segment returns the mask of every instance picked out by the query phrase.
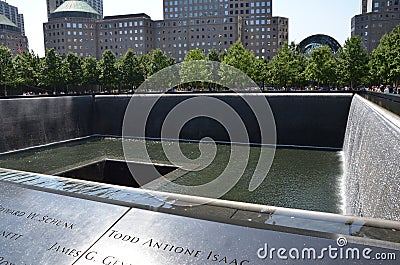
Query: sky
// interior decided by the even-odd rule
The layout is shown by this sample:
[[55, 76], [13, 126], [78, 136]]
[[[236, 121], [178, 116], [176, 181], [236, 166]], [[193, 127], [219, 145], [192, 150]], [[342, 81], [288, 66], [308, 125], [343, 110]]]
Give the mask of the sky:
[[[343, 45], [346, 39], [350, 37], [351, 23], [351, 18], [355, 15], [360, 13], [361, 0], [337, 0], [333, 1], [323, 0], [273, 0], [273, 16], [283, 16], [289, 18], [289, 41], [299, 43], [308, 36], [316, 34], [325, 34], [334, 37], [337, 41]], [[24, 14], [25, 20], [25, 29], [29, 42], [30, 49], [41, 56], [44, 56], [43, 23], [47, 21], [47, 13], [46, 0], [6, 0], [8, 3], [18, 7], [20, 13]], [[104, 15], [117, 15], [139, 13], [146, 13], [156, 20], [163, 18], [163, 0], [147, 0], [143, 1], [135, 0], [104, 0]]]

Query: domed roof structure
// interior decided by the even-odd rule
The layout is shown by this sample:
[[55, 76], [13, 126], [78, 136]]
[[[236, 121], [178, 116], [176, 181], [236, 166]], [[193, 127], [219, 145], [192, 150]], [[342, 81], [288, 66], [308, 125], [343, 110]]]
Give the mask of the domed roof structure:
[[341, 47], [341, 45], [333, 38], [327, 35], [319, 34], [316, 35], [313, 35], [305, 39], [299, 44], [300, 50], [303, 53], [307, 56], [310, 56], [312, 50], [318, 47], [322, 46], [326, 46], [330, 47], [330, 48], [335, 55]]
[[72, 17], [90, 18], [101, 19], [101, 15], [87, 3], [83, 1], [75, 1], [69, 0], [71, 1], [66, 1], [60, 6], [51, 14], [51, 18]]
[[18, 26], [5, 16], [1, 14], [0, 15], [0, 29], [5, 29], [15, 31], [20, 31], [18, 27]]

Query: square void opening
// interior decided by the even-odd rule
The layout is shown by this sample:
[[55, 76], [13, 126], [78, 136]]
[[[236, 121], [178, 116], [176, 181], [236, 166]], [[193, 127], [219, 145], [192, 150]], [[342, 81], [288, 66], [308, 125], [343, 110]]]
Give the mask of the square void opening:
[[[91, 181], [108, 184], [123, 186], [127, 187], [138, 188], [155, 180], [161, 176], [165, 176], [178, 168], [176, 167], [167, 165], [149, 164], [116, 160], [102, 160], [56, 174], [58, 176], [75, 179]], [[135, 176], [135, 177], [131, 174], [130, 168]]]

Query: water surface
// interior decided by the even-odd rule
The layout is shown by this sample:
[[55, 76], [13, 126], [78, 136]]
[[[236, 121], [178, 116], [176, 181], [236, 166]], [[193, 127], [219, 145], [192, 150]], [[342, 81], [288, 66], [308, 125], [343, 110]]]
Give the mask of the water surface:
[[[259, 157], [261, 147], [252, 147], [250, 153], [250, 160], [243, 175], [235, 187], [222, 197], [222, 199], [267, 205], [335, 213], [341, 213], [340, 181], [342, 174], [342, 162], [339, 152], [290, 149], [277, 149], [272, 166], [265, 179], [259, 188], [252, 192], [248, 190], [249, 184]], [[55, 174], [76, 167], [88, 164], [92, 162], [108, 159], [118, 159], [123, 160], [124, 156], [121, 139], [103, 138], [88, 139], [28, 150], [0, 156], [0, 167], [25, 171], [48, 174]], [[230, 145], [217, 145], [216, 155], [212, 163], [202, 170], [190, 172], [180, 169], [182, 176], [174, 180], [174, 183], [187, 186], [194, 186], [207, 183], [220, 175], [226, 167], [231, 153]], [[146, 144], [148, 152], [153, 162], [166, 164], [170, 164], [159, 141], [147, 141]], [[180, 149], [187, 158], [195, 159], [200, 156], [199, 144], [194, 143], [180, 143]], [[130, 160], [142, 161], [146, 158], [143, 153], [138, 152], [130, 155]], [[180, 193], [181, 191], [167, 185], [158, 189], [162, 191]], [[144, 141], [138, 140], [129, 140], [130, 146], [142, 145]]]

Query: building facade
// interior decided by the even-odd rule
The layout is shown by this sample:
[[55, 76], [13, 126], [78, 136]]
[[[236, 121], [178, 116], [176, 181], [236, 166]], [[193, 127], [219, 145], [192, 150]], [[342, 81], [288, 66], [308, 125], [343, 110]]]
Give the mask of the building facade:
[[378, 46], [383, 35], [392, 31], [396, 26], [400, 24], [400, 1], [398, 0], [381, 1], [375, 0], [362, 0], [361, 9], [362, 14], [356, 16], [352, 18], [352, 24], [351, 29], [352, 35], [357, 35], [361, 37], [364, 45], [367, 49], [369, 53]]
[[133, 14], [131, 15], [107, 16], [102, 20], [97, 22], [97, 58], [100, 58], [102, 54], [105, 50], [112, 50], [117, 57], [124, 55], [128, 49], [133, 49], [137, 55], [141, 55], [147, 53], [156, 48], [154, 44], [154, 29], [155, 23], [147, 14]]
[[65, 56], [70, 51], [82, 57], [97, 57], [97, 22], [102, 18], [100, 14], [85, 2], [79, 1], [68, 1], [55, 10], [50, 16], [48, 22], [43, 24], [44, 34], [44, 38], [45, 48], [48, 49], [54, 48], [59, 54]]
[[207, 54], [213, 47], [219, 51], [226, 50], [236, 41], [240, 41], [249, 50], [255, 53], [256, 56], [261, 58], [270, 59], [276, 54], [278, 48], [288, 41], [288, 19], [281, 17], [272, 17], [272, 0], [163, 0], [164, 14], [164, 21], [156, 21], [156, 46], [167, 52], [177, 59], [177, 61], [182, 61], [188, 51], [195, 48], [202, 50]]
[[17, 26], [21, 33], [21, 34], [25, 35], [24, 21], [24, 17], [23, 14], [19, 14], [18, 8], [9, 4], [6, 2], [2, 0], [0, 0], [0, 14], [5, 16], [10, 20]]
[[[101, 19], [101, 14], [82, 1], [66, 1], [49, 15], [49, 22], [44, 24], [45, 48], [55, 48], [61, 55], [65, 55], [69, 50], [79, 55], [100, 57], [105, 50], [111, 50], [118, 56], [124, 55], [130, 47], [139, 55], [149, 52], [154, 48], [159, 48], [180, 62], [190, 50], [198, 48], [207, 54], [213, 47], [220, 52], [227, 49], [237, 41], [242, 42], [244, 46], [258, 57], [267, 59], [271, 59], [284, 42], [288, 42], [288, 19], [281, 17], [272, 17], [272, 0], [176, 0], [172, 1], [164, 0], [164, 20], [154, 21], [146, 14], [137, 14], [105, 17]], [[77, 24], [76, 28], [66, 29], [67, 22]], [[95, 49], [89, 50], [93, 47], [92, 43], [95, 43]]]
[[26, 37], [20, 32], [20, 28], [18, 26], [5, 16], [0, 14], [0, 45], [8, 47], [11, 51], [13, 55], [16, 55], [23, 52], [24, 50], [28, 50], [28, 41]]
[[[52, 13], [66, 1], [70, 1], [68, 0], [46, 0], [47, 6], [47, 14], [49, 19], [51, 14]], [[81, 0], [87, 3], [101, 15], [103, 15], [103, 0]]]

